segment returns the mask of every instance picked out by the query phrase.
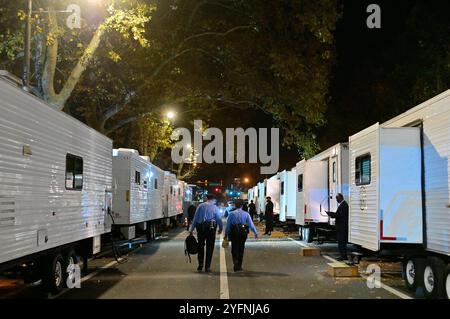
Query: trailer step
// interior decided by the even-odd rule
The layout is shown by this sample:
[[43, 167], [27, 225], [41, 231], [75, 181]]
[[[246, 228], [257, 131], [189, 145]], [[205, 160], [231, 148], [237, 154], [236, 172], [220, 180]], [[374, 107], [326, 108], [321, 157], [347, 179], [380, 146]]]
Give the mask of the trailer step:
[[316, 256], [320, 256], [321, 255], [321, 251], [319, 248], [311, 247], [305, 247], [300, 250], [300, 255], [306, 257]]
[[327, 271], [331, 276], [336, 277], [359, 277], [359, 273], [358, 268], [357, 266], [351, 266], [341, 262], [335, 262], [331, 263], [328, 263], [328, 266]]

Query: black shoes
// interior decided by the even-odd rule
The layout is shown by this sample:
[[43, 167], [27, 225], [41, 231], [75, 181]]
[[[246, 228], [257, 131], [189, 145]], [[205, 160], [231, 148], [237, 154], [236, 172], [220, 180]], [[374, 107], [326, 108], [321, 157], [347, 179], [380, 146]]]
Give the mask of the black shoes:
[[233, 268], [234, 272], [243, 271], [242, 267], [240, 266], [236, 266], [236, 264]]
[[202, 266], [198, 266], [197, 269], [197, 271], [202, 271], [203, 267]]
[[209, 268], [205, 268], [205, 273], [211, 273], [211, 269]]

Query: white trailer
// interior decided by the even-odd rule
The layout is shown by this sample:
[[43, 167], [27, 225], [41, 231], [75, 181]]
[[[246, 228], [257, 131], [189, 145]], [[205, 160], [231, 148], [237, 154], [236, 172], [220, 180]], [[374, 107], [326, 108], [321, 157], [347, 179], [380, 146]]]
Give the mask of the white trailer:
[[183, 196], [182, 191], [183, 191], [182, 187], [181, 182], [177, 180], [176, 176], [172, 173], [165, 171], [164, 174], [165, 179], [164, 186], [164, 200], [163, 209], [165, 218], [169, 219], [173, 218], [182, 213], [182, 200]]
[[348, 176], [349, 156], [347, 143], [340, 143], [327, 149], [308, 160], [299, 162], [296, 167], [297, 173], [297, 215], [296, 222], [300, 226], [300, 236], [304, 239], [311, 242], [315, 236], [321, 241], [324, 239], [328, 239], [334, 235], [334, 221], [324, 211], [336, 211], [337, 207], [335, 197], [338, 193], [342, 193], [346, 199], [348, 196]]
[[0, 240], [0, 271], [27, 264], [37, 272], [38, 278], [43, 279], [43, 284], [49, 291], [57, 292], [64, 286], [67, 278], [74, 280], [74, 272], [65, 271], [79, 261], [79, 256], [84, 257], [86, 266], [88, 257], [99, 252], [101, 235], [110, 231], [110, 223], [108, 213], [111, 207], [112, 167], [112, 141], [108, 138], [66, 114], [55, 110], [40, 99], [20, 89], [21, 81], [3, 71], [0, 75]]
[[114, 223], [119, 227], [122, 234], [126, 239], [134, 239], [138, 230], [149, 232], [149, 238], [154, 237], [151, 233], [154, 229], [154, 224], [149, 222], [155, 220], [162, 218], [162, 204], [161, 187], [160, 182], [164, 180], [161, 175], [162, 171], [150, 162], [149, 158], [145, 156], [140, 156], [138, 150], [128, 149], [114, 149], [113, 154], [113, 208]]
[[296, 182], [297, 183], [296, 188], [296, 212], [295, 223], [301, 226], [305, 225], [305, 220], [306, 210], [305, 205], [304, 182], [305, 165], [306, 161], [302, 160], [297, 163], [295, 168]]
[[257, 206], [258, 214], [263, 214], [265, 213], [265, 209], [266, 199], [265, 201], [266, 196], [266, 192], [265, 181], [264, 181], [257, 184], [257, 190], [258, 204]]
[[[450, 297], [450, 190], [449, 167], [450, 145], [450, 89], [443, 93], [380, 125], [375, 125], [353, 136], [350, 141], [351, 157], [351, 188], [350, 229], [349, 240], [369, 250], [377, 251], [387, 248], [394, 249], [398, 247], [398, 254], [404, 256], [404, 273], [407, 287], [413, 290], [422, 285], [426, 297]], [[371, 155], [370, 160], [359, 156], [370, 151]], [[355, 185], [363, 181], [366, 185]]]
[[296, 216], [296, 206], [297, 202], [296, 197], [296, 184], [297, 178], [295, 168], [289, 170], [285, 170], [279, 173], [280, 177], [280, 221], [285, 222], [289, 220], [295, 220]]
[[271, 201], [273, 202], [273, 211], [275, 219], [279, 219], [280, 209], [280, 178], [278, 172], [277, 174], [265, 180], [265, 189], [266, 187], [265, 194], [266, 197], [271, 197]]

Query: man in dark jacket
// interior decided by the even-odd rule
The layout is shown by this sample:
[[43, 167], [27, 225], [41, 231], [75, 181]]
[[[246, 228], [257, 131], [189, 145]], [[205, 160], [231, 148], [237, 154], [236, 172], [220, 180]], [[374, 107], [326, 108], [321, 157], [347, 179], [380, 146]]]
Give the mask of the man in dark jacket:
[[326, 212], [331, 218], [335, 218], [335, 222], [339, 249], [340, 253], [340, 258], [337, 259], [341, 261], [348, 259], [347, 254], [348, 229], [348, 223], [349, 207], [347, 203], [344, 199], [344, 196], [340, 193], [335, 197], [338, 203], [338, 207], [336, 212]]
[[254, 220], [254, 216], [256, 215], [256, 206], [253, 201], [252, 199], [249, 205], [248, 204], [249, 211], [250, 217], [251, 215], [252, 220]]
[[273, 232], [273, 220], [274, 216], [273, 211], [273, 202], [271, 201], [271, 197], [267, 197], [266, 200], [267, 202], [265, 208], [265, 219], [266, 227], [264, 235], [269, 235], [270, 237], [272, 230]]

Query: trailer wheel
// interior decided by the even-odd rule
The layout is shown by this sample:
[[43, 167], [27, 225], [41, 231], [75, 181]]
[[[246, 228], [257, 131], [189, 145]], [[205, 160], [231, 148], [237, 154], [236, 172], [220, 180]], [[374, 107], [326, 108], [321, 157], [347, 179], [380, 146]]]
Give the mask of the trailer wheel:
[[[67, 288], [67, 283], [70, 282], [74, 285], [75, 285], [77, 279], [76, 276], [77, 272], [76, 267], [80, 267], [80, 259], [78, 255], [76, 254], [74, 250], [70, 250], [66, 255], [66, 259], [65, 257], [66, 263], [65, 279], [64, 281]], [[81, 274], [81, 268], [80, 270], [80, 276]]]
[[303, 240], [307, 242], [308, 243], [312, 243], [313, 240], [312, 231], [310, 227], [304, 227], [302, 236]]
[[445, 276], [445, 285], [444, 298], [450, 299], [450, 265], [446, 267]]
[[422, 284], [421, 280], [423, 279], [424, 275], [423, 276], [425, 260], [424, 258], [415, 258], [409, 257], [404, 260], [403, 266], [403, 271], [405, 283], [408, 290], [412, 291], [416, 291], [417, 287], [421, 286]]
[[53, 294], [56, 294], [60, 292], [64, 286], [64, 282], [65, 274], [64, 276], [65, 268], [65, 263], [61, 253], [53, 254], [43, 259], [41, 266], [42, 276], [42, 280], [43, 288], [47, 291]]
[[424, 293], [427, 298], [438, 298], [442, 297], [444, 290], [444, 274], [446, 265], [440, 258], [434, 257], [428, 257], [425, 264], [423, 279], [424, 287]]

